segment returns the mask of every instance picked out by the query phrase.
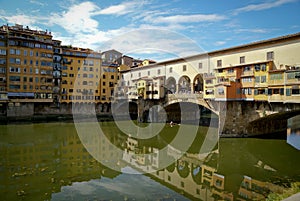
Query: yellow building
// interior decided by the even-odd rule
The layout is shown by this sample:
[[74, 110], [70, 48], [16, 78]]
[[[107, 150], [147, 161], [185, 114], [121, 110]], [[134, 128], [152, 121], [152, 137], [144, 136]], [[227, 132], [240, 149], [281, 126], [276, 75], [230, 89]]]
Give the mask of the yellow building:
[[300, 33], [280, 37], [225, 49], [209, 52], [208, 55], [210, 63], [210, 67], [214, 68], [214, 73], [204, 73], [204, 99], [225, 100], [233, 100], [262, 101], [292, 103], [299, 102], [300, 72], [300, 60], [296, 53], [300, 51]]
[[62, 78], [61, 83], [61, 103], [80, 102], [100, 102], [100, 87], [99, 82], [101, 74], [101, 54], [92, 50], [74, 47], [64, 46], [66, 47], [62, 47], [62, 53], [63, 59], [61, 73]]
[[[31, 99], [30, 102], [52, 102], [52, 95], [53, 85], [52, 81], [53, 75], [53, 69], [52, 65], [53, 55], [53, 42], [51, 33], [47, 31], [41, 31], [31, 30], [28, 26], [24, 28], [22, 25], [18, 25], [10, 26], [4, 25], [0, 27], [1, 31], [1, 40], [0, 44], [1, 50], [1, 71], [2, 75], [0, 79], [1, 84], [0, 91], [7, 91], [7, 97], [10, 99], [19, 99], [17, 100]], [[6, 73], [6, 89], [4, 85], [4, 73]], [[1, 97], [7, 98], [2, 93]]]

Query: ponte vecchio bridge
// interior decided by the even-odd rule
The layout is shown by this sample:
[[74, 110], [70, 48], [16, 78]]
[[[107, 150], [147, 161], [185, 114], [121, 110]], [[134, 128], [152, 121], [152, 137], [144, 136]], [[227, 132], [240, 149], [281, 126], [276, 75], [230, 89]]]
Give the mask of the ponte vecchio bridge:
[[[209, 109], [219, 117], [220, 134], [229, 136], [257, 135], [277, 132], [286, 129], [288, 118], [300, 114], [300, 33], [252, 43], [244, 45], [176, 59], [133, 68], [128, 71], [122, 73], [117, 91], [116, 100], [124, 99], [138, 103], [138, 115], [140, 118], [155, 104], [165, 107], [173, 104], [186, 103], [193, 103]], [[199, 118], [197, 114], [190, 113], [189, 115]]]

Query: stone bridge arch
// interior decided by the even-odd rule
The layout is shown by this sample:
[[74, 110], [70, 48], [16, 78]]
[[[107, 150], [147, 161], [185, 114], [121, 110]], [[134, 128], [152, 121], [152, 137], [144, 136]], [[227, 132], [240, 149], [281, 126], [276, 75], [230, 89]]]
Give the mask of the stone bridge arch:
[[193, 82], [193, 92], [196, 93], [202, 93], [203, 91], [203, 76], [202, 74], [198, 74], [194, 77]]
[[176, 85], [176, 81], [174, 77], [169, 77], [166, 81], [166, 86], [167, 94], [175, 94], [177, 92]]
[[178, 81], [178, 93], [191, 93], [191, 78], [189, 76], [185, 75], [184, 75], [180, 77]]

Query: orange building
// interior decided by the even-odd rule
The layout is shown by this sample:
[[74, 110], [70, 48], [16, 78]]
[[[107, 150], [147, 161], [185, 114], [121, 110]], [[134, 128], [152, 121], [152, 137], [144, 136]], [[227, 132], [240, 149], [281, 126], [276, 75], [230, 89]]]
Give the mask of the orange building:
[[7, 92], [7, 97], [10, 99], [32, 99], [31, 102], [52, 102], [52, 95], [53, 85], [52, 81], [53, 75], [52, 61], [53, 57], [53, 42], [51, 33], [47, 31], [38, 31], [29, 29], [29, 27], [25, 28], [21, 25], [10, 26], [4, 25], [0, 27], [1, 33], [1, 40], [0, 44], [1, 50], [1, 55], [0, 62], [1, 68], [0, 72], [1, 76], [0, 80], [1, 84], [0, 83], [1, 98], [6, 98], [5, 92]]
[[61, 103], [80, 102], [100, 102], [100, 87], [99, 83], [101, 72], [101, 54], [92, 50], [74, 47], [66, 46], [62, 46], [62, 58], [61, 77]]

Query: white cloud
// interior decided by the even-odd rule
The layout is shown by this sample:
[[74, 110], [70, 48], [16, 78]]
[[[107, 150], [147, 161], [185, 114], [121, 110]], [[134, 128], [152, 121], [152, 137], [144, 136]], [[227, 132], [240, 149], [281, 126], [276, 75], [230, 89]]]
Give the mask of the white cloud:
[[127, 14], [132, 12], [136, 12], [138, 9], [138, 7], [141, 7], [144, 3], [144, 1], [133, 1], [131, 2], [126, 2], [116, 5], [111, 6], [103, 9], [94, 13], [94, 15], [100, 15], [98, 14], [107, 15], [122, 15]]
[[221, 46], [227, 43], [226, 42], [226, 41], [219, 41], [215, 42], [215, 45], [217, 46]]
[[238, 33], [244, 32], [257, 33], [266, 33], [269, 31], [265, 29], [253, 28], [255, 29], [239, 29], [233, 30]]
[[99, 9], [94, 3], [90, 2], [84, 2], [77, 5], [75, 5], [71, 6], [67, 12], [64, 12], [60, 14], [56, 13], [52, 13], [50, 17], [50, 23], [59, 25], [65, 29], [67, 31], [71, 33], [76, 33], [80, 32], [87, 33], [93, 33], [97, 32], [98, 22], [90, 17], [92, 16], [94, 11]]
[[238, 14], [242, 12], [257, 11], [269, 9], [274, 8], [280, 6], [284, 4], [291, 3], [296, 1], [298, 0], [276, 0], [272, 2], [263, 3], [259, 4], [251, 4], [241, 8], [236, 9], [234, 12], [234, 14]]
[[202, 14], [196, 14], [192, 15], [182, 15], [164, 16], [160, 16], [152, 19], [148, 18], [149, 21], [153, 23], [176, 23], [188, 23], [205, 22], [211, 22], [223, 20], [225, 19], [225, 17], [220, 15], [214, 14], [206, 14], [208, 15]]
[[[177, 57], [183, 57], [195, 54], [203, 53], [203, 50], [196, 42], [181, 34], [162, 29], [136, 29], [131, 31], [113, 38], [100, 46], [105, 50], [110, 49], [116, 49], [126, 54], [139, 54], [143, 53], [152, 54], [157, 54], [161, 53], [174, 55]], [[155, 60], [157, 58], [151, 58]]]
[[41, 6], [45, 6], [48, 4], [46, 3], [42, 3], [41, 1], [35, 0], [30, 0], [28, 1], [32, 4], [35, 4]]
[[20, 24], [32, 27], [33, 26], [34, 26], [36, 22], [37, 24], [37, 18], [35, 17], [30, 16], [23, 14], [19, 14], [21, 15], [5, 16], [1, 16], [2, 19], [6, 22], [10, 24]]

